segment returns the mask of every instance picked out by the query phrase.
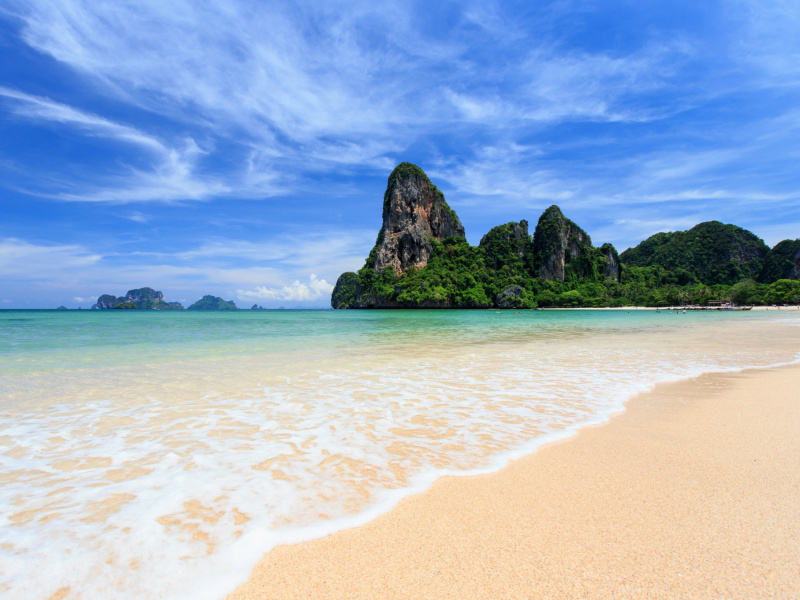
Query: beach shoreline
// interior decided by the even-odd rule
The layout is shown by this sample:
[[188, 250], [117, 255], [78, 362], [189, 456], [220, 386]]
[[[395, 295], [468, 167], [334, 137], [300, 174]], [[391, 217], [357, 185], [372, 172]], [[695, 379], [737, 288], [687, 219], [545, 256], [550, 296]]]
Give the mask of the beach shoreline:
[[395, 509], [364, 525], [305, 543], [274, 548], [256, 567], [248, 581], [228, 596], [228, 600], [263, 598], [676, 598], [788, 598], [800, 596], [800, 441], [795, 434], [800, 426], [800, 364], [781, 367], [702, 375], [692, 379], [663, 384], [630, 399], [625, 410], [599, 426], [586, 426], [568, 440], [552, 443], [492, 474], [441, 478], [427, 492], [403, 499]]

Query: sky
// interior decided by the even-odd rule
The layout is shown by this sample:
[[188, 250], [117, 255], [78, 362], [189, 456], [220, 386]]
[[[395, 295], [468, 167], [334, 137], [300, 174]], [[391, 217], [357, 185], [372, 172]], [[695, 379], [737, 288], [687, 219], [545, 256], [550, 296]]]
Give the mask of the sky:
[[382, 198], [390, 172], [402, 160], [421, 166], [460, 216], [472, 245], [494, 226], [527, 218], [532, 229], [544, 209], [555, 203], [599, 245], [610, 241], [621, 251], [660, 231], [685, 230], [702, 221], [716, 220], [746, 227], [770, 244], [800, 237], [800, 3], [795, 0], [617, 1], [335, 2], [96, 0], [3, 0], [0, 17], [0, 308], [89, 308], [100, 294], [124, 295], [128, 289], [150, 286], [187, 306], [205, 294], [220, 295], [241, 307], [330, 307], [330, 290], [341, 272], [360, 269], [381, 227]]

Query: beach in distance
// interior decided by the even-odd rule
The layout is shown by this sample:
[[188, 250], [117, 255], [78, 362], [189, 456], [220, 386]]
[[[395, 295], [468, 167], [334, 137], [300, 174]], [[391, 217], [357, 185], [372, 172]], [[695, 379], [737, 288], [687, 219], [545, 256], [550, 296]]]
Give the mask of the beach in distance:
[[[796, 310], [673, 312], [604, 309], [516, 311], [0, 311], [0, 441], [3, 445], [0, 496], [6, 522], [0, 533], [3, 569], [0, 590], [11, 598], [119, 598], [334, 597], [523, 597], [539, 588], [544, 597], [699, 597], [791, 597], [797, 593], [796, 535], [797, 443], [788, 432], [795, 431], [799, 315]], [[632, 397], [628, 411], [595, 429], [621, 410]]]

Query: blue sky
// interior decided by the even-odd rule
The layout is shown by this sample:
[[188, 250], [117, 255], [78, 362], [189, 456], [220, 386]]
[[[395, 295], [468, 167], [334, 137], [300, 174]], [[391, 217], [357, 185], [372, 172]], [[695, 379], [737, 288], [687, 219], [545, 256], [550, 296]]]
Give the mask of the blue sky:
[[187, 305], [207, 293], [234, 300], [239, 305], [328, 307], [331, 286], [341, 272], [360, 268], [380, 229], [382, 196], [389, 173], [401, 160], [420, 164], [459, 214], [473, 245], [494, 225], [525, 218], [534, 224], [544, 209], [554, 203], [591, 234], [594, 243], [612, 242], [620, 251], [659, 231], [685, 229], [711, 218], [744, 226], [772, 244], [800, 236], [800, 7], [796, 0], [491, 2], [299, 2], [5, 1], [0, 12], [0, 308], [90, 307], [96, 296], [148, 285]]

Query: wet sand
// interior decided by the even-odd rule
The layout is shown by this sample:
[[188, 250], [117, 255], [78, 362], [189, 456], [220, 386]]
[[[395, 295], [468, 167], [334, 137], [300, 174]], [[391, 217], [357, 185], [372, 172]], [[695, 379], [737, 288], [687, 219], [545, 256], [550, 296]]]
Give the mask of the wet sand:
[[800, 598], [800, 365], [782, 368], [703, 376], [697, 379], [660, 386], [629, 401], [628, 409], [603, 425], [584, 428], [572, 439], [551, 444], [491, 475], [442, 478], [426, 493], [405, 499], [393, 511], [361, 527], [302, 544], [275, 548], [257, 565], [249, 581], [229, 596], [229, 600], [251, 599], [514, 598], [748, 598]]

